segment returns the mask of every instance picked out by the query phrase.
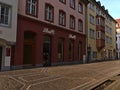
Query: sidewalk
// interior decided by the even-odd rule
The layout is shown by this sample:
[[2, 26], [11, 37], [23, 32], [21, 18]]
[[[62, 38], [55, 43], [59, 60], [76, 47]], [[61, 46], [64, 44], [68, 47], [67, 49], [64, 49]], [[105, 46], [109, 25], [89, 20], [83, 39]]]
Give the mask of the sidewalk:
[[[120, 61], [118, 60], [110, 61], [95, 63], [83, 64], [75, 65], [59, 66], [53, 67], [39, 68], [29, 69], [10, 71], [4, 72], [0, 72], [0, 90], [89, 90], [94, 88], [102, 83], [107, 80], [113, 80], [115, 76], [117, 78], [118, 78], [120, 73]], [[114, 86], [114, 83], [118, 83], [120, 80], [120, 79], [116, 79], [116, 81], [115, 81], [109, 85], [106, 84], [105, 90], [110, 90], [110, 89], [106, 89], [112, 87], [113, 84]], [[115, 87], [120, 87], [120, 84], [119, 84]], [[118, 90], [116, 89], [111, 89], [113, 90]], [[103, 90], [102, 88], [101, 90]]]

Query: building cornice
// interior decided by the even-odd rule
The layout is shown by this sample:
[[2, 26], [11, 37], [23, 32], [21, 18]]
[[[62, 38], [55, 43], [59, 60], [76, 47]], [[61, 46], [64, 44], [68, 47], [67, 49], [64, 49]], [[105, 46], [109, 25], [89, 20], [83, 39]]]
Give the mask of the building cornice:
[[86, 34], [78, 33], [80, 32], [76, 31], [65, 28], [60, 27], [53, 24], [48, 23], [38, 20], [32, 18], [19, 14], [18, 13], [18, 18], [24, 18], [22, 19], [27, 20], [31, 22], [34, 22], [40, 24], [38, 23], [43, 24], [45, 24], [49, 26], [50, 25], [57, 28], [61, 28], [62, 29], [70, 32], [74, 34], [80, 34], [82, 36], [86, 36]]

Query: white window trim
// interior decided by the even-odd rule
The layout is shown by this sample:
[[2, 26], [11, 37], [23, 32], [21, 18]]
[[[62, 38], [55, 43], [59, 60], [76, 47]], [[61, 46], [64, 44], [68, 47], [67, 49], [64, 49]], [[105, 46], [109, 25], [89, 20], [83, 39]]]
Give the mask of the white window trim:
[[65, 13], [64, 13], [60, 11], [59, 19], [60, 17], [59, 24], [61, 25], [65, 25]]
[[75, 27], [75, 18], [74, 18], [70, 16], [70, 28], [74, 29]]
[[[1, 26], [3, 26], [7, 27], [11, 25], [11, 20], [12, 10], [11, 6], [4, 4], [0, 3], [0, 12], [1, 10], [1, 5], [4, 5], [9, 8], [8, 17], [8, 24], [0, 23]], [[0, 20], [1, 18], [1, 11], [0, 13]]]
[[53, 9], [51, 8], [52, 7], [47, 4], [45, 9], [46, 15], [46, 20], [51, 21], [53, 21]]
[[[26, 12], [30, 14], [32, 15], [35, 15], [36, 17], [37, 13], [37, 0], [35, 4], [31, 2], [33, 1], [31, 0], [26, 2], [28, 3], [26, 4], [30, 4], [30, 7], [27, 7], [31, 10]], [[32, 11], [32, 6], [36, 7], [33, 9], [35, 9], [34, 14]]]

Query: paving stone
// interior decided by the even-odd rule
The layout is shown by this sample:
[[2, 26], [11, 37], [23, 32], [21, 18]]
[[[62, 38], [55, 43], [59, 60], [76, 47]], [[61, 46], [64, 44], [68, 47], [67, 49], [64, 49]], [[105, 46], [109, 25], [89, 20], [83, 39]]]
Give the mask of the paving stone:
[[[40, 68], [26, 69], [3, 72], [0, 72], [0, 90], [38, 90], [89, 90], [102, 82], [107, 79], [115, 79], [119, 81], [115, 81], [116, 89], [114, 89], [112, 90], [117, 90], [120, 86], [120, 82], [119, 78], [120, 76], [114, 77], [119, 74], [120, 74], [120, 60], [116, 60], [112, 61], [109, 61], [96, 63], [84, 64], [72, 65], [60, 66], [48, 67], [44, 68]], [[110, 86], [113, 87], [112, 84], [108, 87], [106, 87], [106, 89], [110, 87]], [[114, 83], [113, 84], [114, 86]]]

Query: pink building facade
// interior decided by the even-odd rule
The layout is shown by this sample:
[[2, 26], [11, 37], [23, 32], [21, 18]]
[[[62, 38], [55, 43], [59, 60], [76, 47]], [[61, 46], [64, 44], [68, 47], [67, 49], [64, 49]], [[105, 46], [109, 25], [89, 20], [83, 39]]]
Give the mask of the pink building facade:
[[14, 60], [12, 63], [13, 68], [22, 68], [28, 66], [28, 67], [35, 66], [47, 66], [63, 64], [74, 63], [78, 63], [83, 61], [83, 55], [86, 55], [86, 18], [85, 20], [88, 1], [86, 0], [19, 0], [18, 22], [17, 37], [17, 42], [15, 47], [15, 51]]

